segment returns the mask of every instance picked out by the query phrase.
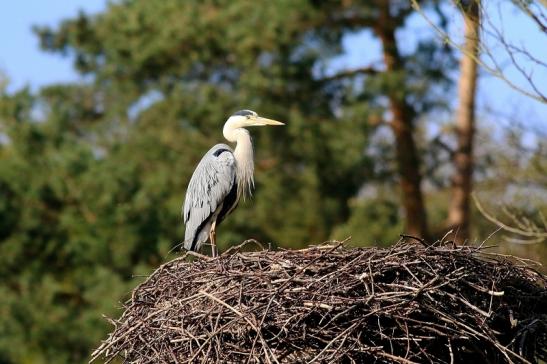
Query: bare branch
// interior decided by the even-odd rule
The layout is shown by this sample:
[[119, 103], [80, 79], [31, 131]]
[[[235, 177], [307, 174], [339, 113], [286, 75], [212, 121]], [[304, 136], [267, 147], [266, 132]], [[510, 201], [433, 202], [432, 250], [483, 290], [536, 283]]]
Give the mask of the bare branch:
[[[534, 4], [533, 3], [529, 3], [522, 0], [514, 0], [514, 3], [526, 14], [536, 23], [542, 32], [547, 33], [547, 28], [545, 16], [541, 10], [541, 7], [539, 7], [539, 15], [535, 14], [530, 8], [530, 6]], [[544, 3], [544, 6], [547, 6], [547, 4]], [[542, 0], [540, 1], [544, 1], [546, 0]], [[542, 18], [544, 19], [540, 19], [540, 17]]]
[[455, 151], [451, 146], [446, 143], [441, 139], [441, 135], [438, 135], [432, 139], [432, 143], [439, 146], [449, 154], [451, 160], [454, 157]]
[[[523, 259], [490, 253], [479, 247], [453, 245], [450, 240], [431, 245], [402, 240], [394, 246], [382, 249], [374, 248], [349, 249], [336, 242], [300, 250], [265, 250], [254, 252], [231, 251], [211, 260], [195, 260], [177, 259], [164, 265], [134, 290], [119, 319], [110, 321], [114, 324], [113, 331], [92, 355], [91, 361], [106, 362], [115, 360], [144, 363], [209, 362], [284, 363], [349, 362], [430, 363], [453, 361], [492, 362], [502, 357], [506, 363], [528, 363], [547, 358], [544, 340], [547, 320], [543, 314], [544, 291], [547, 284], [544, 276], [527, 266], [534, 263]], [[508, 315], [493, 314], [503, 308]]]
[[[485, 218], [496, 225], [503, 230], [521, 236], [528, 238], [524, 239], [508, 238], [511, 240], [520, 242], [521, 244], [524, 242], [528, 244], [541, 242], [547, 240], [547, 225], [542, 228], [529, 220], [525, 218], [519, 218], [512, 214], [510, 216], [518, 227], [510, 226], [506, 224], [487, 212], [481, 204], [475, 194], [472, 194], [473, 199], [478, 210]], [[540, 215], [544, 220], [543, 215]]]
[[[411, 0], [411, 5], [426, 21], [436, 32], [440, 37], [444, 43], [448, 44], [470, 57], [491, 75], [505, 82], [510, 87], [516, 91], [542, 103], [547, 103], [547, 97], [542, 93], [537, 93], [537, 85], [531, 85], [534, 92], [531, 92], [516, 84], [507, 77], [498, 63], [495, 57], [493, 57], [489, 50], [482, 46], [481, 50], [489, 55], [489, 57], [493, 62], [493, 66], [487, 64], [478, 57], [465, 50], [462, 46], [458, 44], [452, 39], [448, 33], [435, 24], [424, 11], [416, 0]], [[528, 82], [531, 80], [531, 75], [525, 72], [523, 73]], [[512, 61], [515, 62], [513, 55]], [[521, 66], [515, 65], [517, 68]], [[522, 73], [522, 69], [518, 71]]]
[[[512, 64], [517, 70], [527, 81], [535, 93], [545, 100], [547, 100], [547, 96], [541, 92], [532, 77], [533, 73], [525, 70], [515, 56], [518, 54], [523, 55], [538, 66], [547, 67], [546, 63], [536, 58], [527, 51], [523, 46], [519, 48], [512, 44], [509, 44], [503, 30], [499, 29], [489, 20], [489, 25], [493, 32], [487, 32], [492, 36], [498, 41], [499, 41], [509, 56]], [[494, 55], [492, 55], [488, 48], [483, 44], [481, 48], [484, 52], [488, 54], [491, 61], [501, 73], [501, 68]], [[484, 16], [485, 23], [488, 19], [488, 17]]]
[[375, 75], [384, 71], [372, 66], [365, 66], [367, 67], [362, 67], [351, 69], [345, 70], [330, 76], [328, 76], [321, 78], [321, 81], [328, 81], [347, 78], [350, 78], [362, 75]]

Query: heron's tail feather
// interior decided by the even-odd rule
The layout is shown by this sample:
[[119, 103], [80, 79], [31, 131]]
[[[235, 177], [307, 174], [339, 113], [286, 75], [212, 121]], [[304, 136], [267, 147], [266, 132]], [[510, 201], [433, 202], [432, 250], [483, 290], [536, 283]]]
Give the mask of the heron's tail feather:
[[193, 244], [192, 245], [192, 241], [186, 240], [184, 242], [184, 248], [187, 250], [193, 250], [191, 249]]
[[208, 221], [207, 223], [200, 225], [197, 230], [193, 231], [187, 229], [185, 233], [185, 239], [184, 246], [186, 250], [190, 250], [198, 252], [200, 249], [202, 244], [209, 240], [209, 233], [211, 225]]

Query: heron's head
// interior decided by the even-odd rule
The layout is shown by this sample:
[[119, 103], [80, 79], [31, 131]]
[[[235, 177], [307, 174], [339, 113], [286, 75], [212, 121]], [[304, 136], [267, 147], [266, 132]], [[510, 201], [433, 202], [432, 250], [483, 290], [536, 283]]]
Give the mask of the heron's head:
[[251, 110], [240, 110], [235, 113], [228, 118], [226, 125], [230, 125], [234, 129], [238, 128], [242, 128], [254, 126], [277, 125], [284, 125], [284, 123], [274, 120], [266, 118], [260, 116], [255, 112]]
[[278, 125], [284, 125], [284, 123], [274, 120], [266, 118], [260, 116], [255, 112], [251, 110], [240, 110], [235, 113], [229, 117], [224, 126], [223, 134], [227, 139], [231, 141], [235, 141], [235, 135], [238, 129], [255, 126]]

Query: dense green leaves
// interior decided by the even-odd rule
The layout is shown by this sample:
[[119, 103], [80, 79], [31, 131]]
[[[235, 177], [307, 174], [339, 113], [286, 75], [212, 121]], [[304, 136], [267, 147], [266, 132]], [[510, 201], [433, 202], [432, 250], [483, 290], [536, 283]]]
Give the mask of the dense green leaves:
[[[222, 224], [219, 234], [221, 249], [250, 237], [282, 247], [300, 247], [332, 238], [342, 239], [352, 234], [356, 243], [391, 243], [402, 230], [402, 216], [397, 204], [391, 139], [382, 139], [386, 91], [395, 89], [410, 100], [417, 117], [450, 102], [442, 92], [450, 87], [446, 73], [454, 66], [448, 54], [434, 43], [425, 41], [405, 53], [405, 74], [374, 73], [355, 77], [325, 77], [333, 59], [344, 55], [342, 39], [347, 35], [378, 25], [375, 6], [348, 2], [297, 1], [287, 0], [256, 3], [248, 1], [125, 0], [111, 3], [105, 12], [92, 16], [81, 14], [52, 28], [36, 27], [43, 50], [68, 55], [87, 80], [82, 84], [52, 85], [34, 94], [26, 90], [0, 96], [0, 281], [0, 363], [83, 363], [107, 330], [101, 314], [117, 316], [117, 304], [139, 281], [133, 276], [147, 273], [159, 265], [182, 240], [181, 203], [193, 169], [206, 150], [222, 139], [221, 126], [229, 114], [244, 107], [288, 123], [284, 128], [252, 129], [256, 152], [256, 193]], [[411, 13], [410, 5], [394, 6], [400, 30]]]

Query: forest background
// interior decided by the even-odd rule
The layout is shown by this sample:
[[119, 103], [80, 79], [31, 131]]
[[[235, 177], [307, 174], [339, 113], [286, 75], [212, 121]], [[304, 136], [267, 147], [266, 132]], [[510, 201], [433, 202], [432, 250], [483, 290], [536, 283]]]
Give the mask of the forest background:
[[329, 240], [350, 238], [353, 246], [390, 246], [404, 233], [432, 241], [443, 238], [461, 243], [495, 245], [498, 251], [546, 263], [547, 251], [547, 60], [546, 11], [541, 1], [405, 1], [401, 0], [351, 1], [144, 0], [47, 2], [29, 1], [11, 2], [0, 18], [0, 363], [84, 363], [110, 327], [101, 315], [116, 317], [129, 291], [158, 265], [176, 256], [184, 233], [180, 213], [186, 186], [197, 163], [210, 146], [222, 141], [221, 125], [232, 112], [245, 108], [287, 123], [284, 128], [252, 129], [256, 154], [256, 192], [221, 227], [218, 238], [221, 250], [250, 238], [282, 248], [299, 248]]

